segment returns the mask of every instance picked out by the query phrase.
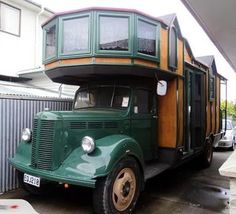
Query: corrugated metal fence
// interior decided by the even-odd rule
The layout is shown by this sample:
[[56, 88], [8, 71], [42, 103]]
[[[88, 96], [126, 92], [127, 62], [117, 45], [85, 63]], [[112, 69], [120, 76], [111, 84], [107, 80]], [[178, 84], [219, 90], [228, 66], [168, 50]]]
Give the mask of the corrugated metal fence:
[[18, 183], [16, 177], [15, 172], [8, 162], [8, 158], [13, 156], [15, 154], [17, 146], [21, 137], [21, 133], [22, 129], [27, 127], [32, 128], [32, 124], [34, 116], [36, 113], [48, 108], [51, 110], [70, 110], [72, 107], [72, 100], [53, 99], [35, 98], [32, 97], [28, 98], [16, 96], [0, 96], [0, 193], [8, 191], [14, 189], [18, 187]]

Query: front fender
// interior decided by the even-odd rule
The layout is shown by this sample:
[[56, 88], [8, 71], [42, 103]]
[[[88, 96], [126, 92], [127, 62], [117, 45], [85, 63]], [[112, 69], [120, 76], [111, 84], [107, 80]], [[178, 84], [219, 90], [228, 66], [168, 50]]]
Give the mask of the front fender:
[[65, 160], [63, 164], [63, 168], [68, 168], [76, 170], [81, 174], [83, 174], [93, 178], [105, 176], [111, 172], [115, 166], [123, 157], [127, 155], [131, 155], [135, 157], [143, 168], [143, 154], [141, 149], [138, 143], [132, 138], [126, 135], [110, 135], [112, 136], [107, 136], [103, 138], [96, 140], [96, 147], [95, 151], [90, 154], [85, 154], [80, 146], [72, 152], [69, 157]]
[[31, 143], [21, 141], [18, 146], [13, 158], [10, 158], [10, 160], [16, 160], [22, 163], [24, 163], [28, 165], [30, 165], [31, 161], [32, 146], [32, 142], [29, 142]]

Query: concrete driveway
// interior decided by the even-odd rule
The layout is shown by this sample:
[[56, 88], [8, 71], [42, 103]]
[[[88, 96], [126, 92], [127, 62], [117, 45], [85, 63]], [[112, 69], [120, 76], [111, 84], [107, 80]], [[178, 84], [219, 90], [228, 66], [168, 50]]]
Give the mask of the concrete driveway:
[[[192, 214], [229, 213], [228, 205], [229, 195], [229, 179], [219, 175], [218, 169], [231, 153], [227, 151], [214, 152], [214, 157], [212, 165], [210, 168], [204, 170], [200, 170], [195, 162], [193, 161], [172, 171], [166, 172], [147, 182], [145, 190], [141, 195], [140, 199], [137, 205], [136, 213], [165, 214]], [[37, 212], [49, 214], [82, 213], [92, 213], [92, 190], [81, 188], [71, 188], [67, 189], [59, 188], [53, 194], [38, 197], [30, 195], [22, 190], [21, 189], [6, 193], [0, 196], [0, 199], [23, 199], [28, 201], [34, 208]]]

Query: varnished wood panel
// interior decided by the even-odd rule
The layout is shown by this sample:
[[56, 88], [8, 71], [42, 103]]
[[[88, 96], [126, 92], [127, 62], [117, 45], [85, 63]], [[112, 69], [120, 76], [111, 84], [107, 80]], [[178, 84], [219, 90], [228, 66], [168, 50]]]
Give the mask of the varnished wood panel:
[[181, 79], [179, 79], [178, 82], [178, 129], [177, 131], [178, 135], [178, 139], [177, 143], [179, 147], [180, 146], [183, 145], [184, 133], [183, 126], [184, 128], [184, 81]]
[[185, 47], [184, 56], [184, 61], [190, 63], [192, 62], [191, 58], [187, 50], [186, 49]]
[[182, 40], [178, 39], [177, 40], [177, 61], [178, 59], [177, 64], [177, 73], [181, 75], [183, 75], [183, 65], [184, 55], [183, 57], [184, 52], [183, 47], [184, 49], [184, 44]]
[[157, 63], [151, 61], [139, 59], [134, 59], [134, 64], [145, 66], [155, 68], [157, 68]]
[[131, 59], [129, 58], [111, 58], [105, 57], [107, 58], [102, 58], [98, 57], [100, 58], [95, 58], [95, 62], [97, 63], [101, 63], [104, 64], [102, 63], [113, 64], [131, 64]]
[[160, 68], [164, 70], [167, 70], [168, 68], [168, 30], [167, 30], [163, 28], [161, 28], [160, 33], [160, 38], [161, 36], [160, 41]]
[[208, 87], [209, 83], [208, 85], [209, 82], [208, 81], [209, 75], [207, 71], [206, 76], [206, 83], [205, 81], [206, 87], [206, 136], [210, 136], [209, 135], [211, 131], [211, 105], [209, 101], [208, 94], [209, 92]]
[[173, 148], [177, 147], [176, 146], [177, 134], [177, 102], [176, 104], [177, 98], [177, 92], [176, 94], [177, 86], [177, 80], [173, 80], [168, 82], [168, 87], [167, 94], [164, 96], [158, 96], [158, 103], [159, 107], [158, 112], [158, 129], [157, 134], [158, 132], [158, 142], [160, 147]]
[[93, 59], [91, 58], [79, 58], [74, 59], [64, 59], [53, 62], [45, 65], [45, 69], [48, 70], [56, 67], [63, 66], [79, 65], [84, 64], [88, 64], [92, 63]]
[[220, 79], [218, 76], [216, 79], [216, 132], [219, 133], [220, 131], [220, 89], [221, 91], [220, 86], [221, 86], [220, 83]]

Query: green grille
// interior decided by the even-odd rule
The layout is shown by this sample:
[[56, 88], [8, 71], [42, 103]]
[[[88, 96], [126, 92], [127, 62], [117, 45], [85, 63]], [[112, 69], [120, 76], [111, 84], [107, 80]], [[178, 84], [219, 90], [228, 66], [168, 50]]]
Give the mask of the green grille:
[[[54, 129], [55, 121], [42, 120], [40, 125], [39, 126], [37, 122], [34, 123], [33, 146], [32, 144], [32, 161], [31, 163], [33, 167], [40, 169], [48, 170], [52, 170], [53, 160], [53, 151], [54, 133]], [[38, 128], [41, 130], [37, 131], [37, 129]]]

